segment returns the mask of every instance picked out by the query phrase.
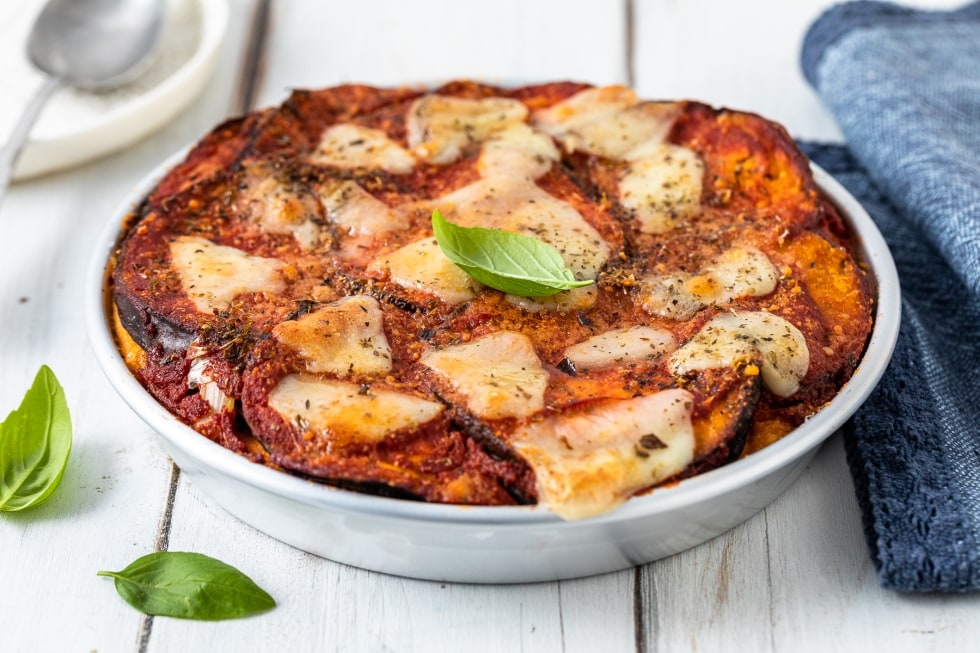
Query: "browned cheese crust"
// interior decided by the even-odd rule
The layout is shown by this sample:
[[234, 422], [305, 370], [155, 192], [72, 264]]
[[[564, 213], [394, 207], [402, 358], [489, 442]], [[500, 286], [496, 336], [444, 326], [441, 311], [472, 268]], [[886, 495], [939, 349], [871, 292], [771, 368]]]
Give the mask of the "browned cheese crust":
[[[689, 102], [642, 103], [625, 89], [601, 90], [563, 82], [514, 89], [458, 81], [432, 91], [351, 86], [296, 92], [282, 105], [227, 122], [206, 136], [148, 195], [130, 219], [111, 280], [118, 337], [134, 374], [154, 397], [200, 433], [254, 461], [344, 488], [436, 502], [495, 505], [545, 503], [570, 519], [607, 510], [634, 493], [714, 468], [782, 437], [834, 397], [859, 363], [871, 326], [872, 298], [845, 224], [814, 183], [808, 163], [782, 128], [758, 116]], [[504, 177], [489, 157], [500, 150], [531, 167], [514, 169], [524, 207], [542, 198], [574, 216], [601, 258], [566, 259], [579, 278], [595, 278], [595, 286], [536, 303], [473, 284], [458, 298], [399, 273], [387, 257], [432, 238], [431, 215], [435, 207], [460, 224], [523, 230], [523, 223], [508, 222], [510, 191], [494, 187], [507, 201], [484, 225], [476, 187]], [[638, 483], [599, 456], [562, 481], [566, 454], [596, 445], [580, 431], [644, 411], [673, 410], [636, 402], [656, 395], [684, 404], [693, 439], [687, 445], [681, 426], [655, 429], [611, 427], [609, 447], [624, 451], [621, 438], [634, 438], [629, 454], [645, 465], [667, 450], [672, 457]], [[502, 409], [487, 377], [474, 386], [454, 377], [445, 356], [475, 342], [532, 357], [541, 387], [537, 393], [520, 381]], [[448, 129], [458, 145], [448, 155], [423, 102], [432, 97], [511, 102], [500, 106], [519, 115], [505, 124], [477, 101], [467, 106], [484, 119]], [[667, 343], [643, 356], [610, 354], [599, 363], [570, 352], [612, 330], [627, 340], [663, 333]], [[590, 132], [587, 126], [626, 120], [660, 122], [627, 151], [612, 142], [636, 127]], [[716, 354], [710, 330], [749, 344], [713, 364], [696, 363]], [[232, 292], [218, 297], [204, 276], [230, 267]], [[319, 346], [345, 337], [359, 342], [373, 359]], [[612, 499], [571, 499], [562, 492], [587, 493], [613, 483]], [[533, 127], [536, 146], [514, 124]], [[557, 459], [541, 457], [555, 439]], [[795, 342], [772, 349], [774, 337]], [[329, 132], [348, 139], [329, 144]]]

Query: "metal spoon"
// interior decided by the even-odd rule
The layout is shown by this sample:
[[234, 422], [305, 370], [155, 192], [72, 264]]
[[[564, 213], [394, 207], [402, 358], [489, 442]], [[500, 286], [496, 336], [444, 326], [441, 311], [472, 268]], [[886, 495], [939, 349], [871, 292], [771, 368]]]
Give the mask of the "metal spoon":
[[0, 202], [5, 193], [17, 158], [44, 105], [54, 92], [65, 85], [96, 91], [105, 91], [131, 81], [148, 65], [162, 28], [164, 0], [51, 0], [40, 13], [34, 24], [27, 43], [27, 52], [32, 64], [48, 75], [29, 103], [11, 134], [9, 141], [0, 150]]

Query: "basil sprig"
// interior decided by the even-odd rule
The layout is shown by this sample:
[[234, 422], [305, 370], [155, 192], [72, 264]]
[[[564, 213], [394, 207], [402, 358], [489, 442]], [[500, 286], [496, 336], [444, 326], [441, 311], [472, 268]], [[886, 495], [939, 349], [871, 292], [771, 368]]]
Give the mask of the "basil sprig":
[[141, 557], [119, 572], [99, 571], [98, 576], [113, 577], [117, 592], [130, 605], [145, 614], [208, 621], [238, 618], [269, 610], [276, 606], [275, 600], [244, 574], [226, 563], [199, 553], [160, 551]]
[[483, 284], [509, 294], [527, 297], [547, 297], [562, 291], [594, 284], [593, 280], [576, 280], [571, 270], [567, 268], [559, 252], [552, 246], [535, 238], [501, 230], [476, 227], [463, 227], [446, 221], [439, 211], [435, 210], [431, 218], [434, 235], [443, 253], [470, 276]]
[[18, 408], [10, 413], [0, 425], [0, 511], [20, 511], [37, 506], [49, 498], [61, 482], [72, 446], [72, 426], [64, 391], [51, 369], [45, 365], [41, 367]]

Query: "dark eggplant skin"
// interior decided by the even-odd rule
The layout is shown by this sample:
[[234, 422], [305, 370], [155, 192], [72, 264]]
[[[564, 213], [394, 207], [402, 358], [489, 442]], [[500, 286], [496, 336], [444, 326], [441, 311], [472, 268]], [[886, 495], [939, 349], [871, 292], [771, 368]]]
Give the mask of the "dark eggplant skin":
[[743, 452], [756, 408], [763, 391], [763, 386], [760, 375], [747, 375], [737, 370], [729, 370], [727, 375], [737, 380], [726, 389], [707, 387], [706, 413], [702, 419], [694, 421], [698, 445], [694, 461], [680, 476], [684, 479], [731, 462], [738, 458]]
[[120, 323], [134, 341], [146, 352], [159, 348], [166, 353], [184, 352], [196, 338], [196, 334], [186, 330], [175, 324], [159, 313], [155, 312], [142, 301], [140, 297], [120, 284], [116, 284], [113, 289], [112, 297], [116, 307]]

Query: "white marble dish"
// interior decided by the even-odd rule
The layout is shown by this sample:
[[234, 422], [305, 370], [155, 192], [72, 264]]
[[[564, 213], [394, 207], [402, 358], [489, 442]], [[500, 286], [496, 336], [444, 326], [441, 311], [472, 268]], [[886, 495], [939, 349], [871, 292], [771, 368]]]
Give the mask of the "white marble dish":
[[221, 507], [262, 532], [301, 549], [340, 562], [385, 573], [432, 580], [485, 583], [549, 581], [619, 570], [665, 557], [705, 542], [750, 518], [791, 486], [821, 445], [865, 401], [887, 367], [899, 330], [900, 296], [896, 269], [884, 240], [862, 206], [828, 174], [815, 166], [816, 180], [841, 211], [858, 236], [877, 297], [874, 329], [867, 351], [853, 377], [833, 401], [788, 436], [758, 452], [720, 468], [634, 498], [605, 516], [567, 523], [542, 507], [465, 507], [414, 502], [359, 494], [318, 484], [250, 462], [193, 431], [155, 401], [131, 375], [116, 348], [106, 320], [105, 265], [117, 241], [123, 218], [176, 160], [171, 160], [143, 183], [110, 218], [97, 247], [87, 279], [86, 320], [96, 358], [115, 389], [131, 408], [161, 436], [162, 444], [186, 477]]

